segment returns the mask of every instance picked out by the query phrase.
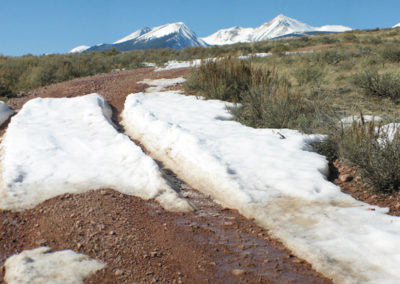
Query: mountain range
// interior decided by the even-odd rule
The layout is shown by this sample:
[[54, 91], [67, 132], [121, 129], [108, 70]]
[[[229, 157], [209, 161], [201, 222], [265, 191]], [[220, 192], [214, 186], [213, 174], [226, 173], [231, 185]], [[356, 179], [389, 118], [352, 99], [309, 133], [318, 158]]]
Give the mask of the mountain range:
[[353, 30], [350, 28], [345, 26], [333, 25], [328, 25], [320, 27], [314, 27], [280, 14], [270, 21], [256, 28], [250, 28], [234, 27], [226, 29], [222, 29], [207, 37], [202, 38], [205, 42], [211, 45], [217, 45], [232, 44], [242, 42], [251, 42], [262, 41], [287, 36], [298, 36], [317, 33], [324, 33], [343, 32]]
[[314, 27], [283, 15], [278, 15], [273, 19], [256, 28], [252, 28], [234, 27], [220, 30], [207, 37], [200, 38], [182, 22], [173, 23], [155, 27], [153, 28], [145, 27], [110, 44], [101, 44], [89, 47], [87, 46], [79, 46], [71, 50], [70, 53], [79, 52], [102, 51], [114, 48], [119, 51], [127, 51], [137, 49], [166, 48], [179, 49], [189, 47], [232, 44], [242, 42], [251, 42], [262, 41], [281, 37], [296, 36], [300, 36], [318, 33], [330, 33], [350, 31], [349, 27], [337, 25], [328, 25], [320, 27]]
[[397, 24], [392, 27], [392, 28], [396, 28], [400, 27], [400, 23]]

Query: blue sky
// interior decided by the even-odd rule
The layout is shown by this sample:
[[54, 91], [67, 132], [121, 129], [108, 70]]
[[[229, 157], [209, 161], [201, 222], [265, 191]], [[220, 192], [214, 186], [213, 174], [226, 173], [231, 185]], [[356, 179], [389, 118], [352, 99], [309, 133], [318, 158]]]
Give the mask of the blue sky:
[[162, 0], [142, 1], [114, 0], [0, 0], [0, 54], [16, 56], [26, 54], [63, 53], [78, 45], [92, 45], [103, 42], [110, 43], [123, 37], [144, 26], [150, 27], [178, 21], [182, 21], [200, 36], [206, 36], [222, 28], [234, 26], [253, 27], [258, 26], [271, 19], [280, 13], [314, 26], [329, 24], [339, 24], [361, 29], [370, 29], [378, 27], [390, 27], [400, 22], [400, 0], [338, 0], [334, 1], [316, 0], [247, 0], [243, 1], [235, 0]]

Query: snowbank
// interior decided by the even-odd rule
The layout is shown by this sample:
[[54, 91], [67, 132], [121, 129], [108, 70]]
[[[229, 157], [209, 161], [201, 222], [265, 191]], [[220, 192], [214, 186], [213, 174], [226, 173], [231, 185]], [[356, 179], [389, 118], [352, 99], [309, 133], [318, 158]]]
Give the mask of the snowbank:
[[200, 58], [196, 60], [190, 61], [168, 61], [165, 65], [164, 67], [159, 67], [155, 69], [155, 72], [157, 72], [175, 69], [183, 68], [196, 67], [200, 66], [201, 62]]
[[[349, 117], [342, 118], [340, 121], [341, 124], [345, 127], [351, 127], [354, 122], [357, 123], [361, 123], [362, 121], [362, 119], [360, 117], [356, 116], [347, 116]], [[362, 115], [364, 122], [376, 122], [378, 123], [383, 121], [383, 119], [381, 117], [372, 115]]]
[[14, 112], [7, 104], [2, 101], [0, 101], [0, 127], [13, 113], [14, 115]]
[[[164, 67], [159, 67], [154, 70], [157, 72], [169, 70], [181, 68], [198, 67], [200, 66], [202, 62], [215, 61], [219, 59], [217, 58], [208, 58], [203, 60], [199, 59], [198, 59], [190, 61], [168, 61], [165, 65]], [[261, 58], [267, 57], [272, 55], [272, 53], [254, 53], [248, 55], [242, 56], [238, 56], [237, 59], [244, 60], [245, 60], [258, 57]], [[300, 53], [302, 52], [297, 52]]]
[[1, 166], [3, 170], [0, 188], [0, 208], [5, 209], [19, 210], [32, 207], [45, 200], [64, 193], [78, 193], [93, 189], [106, 188], [113, 188], [123, 193], [147, 199], [155, 198], [167, 209], [180, 211], [189, 209], [189, 205], [174, 192], [163, 179], [156, 163], [149, 157], [125, 135], [118, 133], [111, 123], [111, 109], [101, 96], [97, 94], [91, 94], [86, 96], [74, 98], [48, 99], [37, 98], [26, 103], [18, 114], [12, 119], [4, 136], [1, 146]]
[[142, 81], [141, 81], [137, 83], [146, 84], [152, 87], [146, 89], [146, 92], [159, 92], [164, 90], [165, 88], [179, 84], [181, 84], [185, 82], [187, 80], [182, 77], [178, 77], [180, 78], [166, 79], [165, 78], [153, 80], [149, 79], [146, 79]]
[[85, 283], [83, 280], [104, 267], [103, 263], [93, 260], [82, 254], [78, 254], [70, 250], [59, 251], [50, 253], [48, 247], [40, 247], [32, 250], [26, 250], [19, 254], [9, 257], [5, 263], [6, 272], [5, 275], [5, 281], [9, 284], [25, 284], [38, 283], [71, 284]]
[[341, 192], [339, 188], [327, 181], [328, 165], [324, 157], [310, 151], [309, 142], [322, 137], [315, 135], [303, 135], [297, 131], [285, 129], [253, 129], [233, 121], [226, 109], [227, 103], [213, 100], [207, 101], [169, 91], [150, 94], [139, 93], [128, 95], [123, 114], [123, 123], [128, 134], [137, 139], [150, 151], [151, 155], [176, 172], [178, 176], [192, 186], [210, 195], [219, 203], [227, 207], [237, 209], [248, 218], [254, 218], [257, 222], [283, 241], [294, 253], [312, 263], [313, 267], [338, 283], [398, 283], [400, 279], [400, 222], [399, 218], [386, 215], [387, 210], [360, 202]]

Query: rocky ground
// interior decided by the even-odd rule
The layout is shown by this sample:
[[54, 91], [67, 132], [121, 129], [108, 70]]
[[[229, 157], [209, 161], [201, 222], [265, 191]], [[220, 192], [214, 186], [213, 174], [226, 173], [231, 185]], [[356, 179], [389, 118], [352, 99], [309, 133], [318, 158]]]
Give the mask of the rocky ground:
[[[245, 219], [235, 211], [222, 208], [200, 193], [184, 184], [169, 169], [163, 169], [163, 173], [173, 186], [191, 201], [199, 210], [191, 213], [173, 213], [165, 211], [155, 201], [146, 201], [135, 197], [124, 195], [110, 189], [106, 189], [75, 195], [63, 195], [44, 202], [35, 208], [21, 212], [0, 211], [0, 266], [11, 255], [41, 246], [49, 246], [53, 250], [71, 249], [106, 263], [106, 267], [88, 279], [85, 283], [204, 283], [330, 283], [331, 281], [314, 271], [310, 265], [293, 255], [278, 241], [270, 236], [268, 232], [255, 224], [252, 220]], [[144, 79], [173, 78], [187, 75], [190, 69], [179, 69], [162, 72], [153, 72], [152, 67], [106, 74], [102, 74], [61, 83], [38, 89], [18, 96], [7, 101], [12, 108], [19, 109], [27, 100], [37, 97], [71, 97], [95, 92], [101, 94], [114, 107], [114, 121], [118, 122], [126, 96], [131, 93], [143, 91], [149, 86], [137, 83]], [[351, 169], [338, 166], [339, 173], [336, 183], [342, 186], [344, 190], [363, 200], [364, 191], [358, 186], [355, 173]], [[378, 201], [378, 205], [390, 206], [395, 215], [400, 215], [396, 203], [389, 204]], [[4, 269], [0, 269], [0, 282], [3, 282]]]

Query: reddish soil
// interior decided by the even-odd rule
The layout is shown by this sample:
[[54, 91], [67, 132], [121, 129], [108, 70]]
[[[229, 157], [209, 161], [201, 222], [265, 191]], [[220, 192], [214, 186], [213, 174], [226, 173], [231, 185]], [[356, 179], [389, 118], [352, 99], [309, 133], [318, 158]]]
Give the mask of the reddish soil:
[[340, 187], [342, 191], [351, 195], [356, 199], [367, 203], [372, 205], [376, 205], [380, 207], [385, 207], [389, 208], [388, 214], [395, 216], [400, 216], [400, 192], [390, 193], [386, 194], [375, 192], [374, 191], [373, 187], [363, 181], [357, 173], [356, 168], [344, 165], [336, 161], [334, 165], [338, 172], [338, 178], [334, 180], [334, 183]]
[[179, 77], [184, 77], [190, 72], [190, 68], [183, 68], [160, 72], [153, 72], [154, 68], [140, 68], [142, 69], [129, 70], [111, 73], [101, 74], [88, 77], [80, 78], [65, 82], [63, 82], [40, 88], [26, 93], [19, 94], [17, 97], [9, 99], [7, 102], [13, 109], [20, 109], [25, 102], [36, 97], [71, 97], [80, 96], [92, 93], [99, 93], [116, 109], [119, 114], [122, 111], [126, 96], [132, 93], [141, 92], [145, 90], [149, 86], [145, 84], [137, 83], [146, 79], [174, 78]]
[[[267, 231], [257, 226], [253, 221], [245, 219], [235, 211], [224, 209], [214, 203], [208, 198], [178, 180], [171, 171], [163, 169], [163, 173], [173, 187], [199, 208], [195, 213], [176, 213], [166, 212], [155, 202], [121, 194], [110, 189], [99, 190], [77, 195], [63, 195], [44, 202], [33, 209], [20, 212], [0, 211], [0, 266], [10, 256], [25, 250], [47, 245], [54, 250], [71, 249], [107, 263], [105, 267], [85, 282], [87, 283], [156, 283], [331, 283], [331, 281], [314, 271], [310, 265], [293, 255], [278, 241], [270, 237]], [[190, 70], [182, 69], [155, 73], [152, 68], [147, 68], [93, 76], [53, 85], [29, 92], [12, 99], [8, 103], [17, 110], [29, 99], [37, 97], [72, 97], [94, 92], [102, 94], [114, 108], [116, 121], [122, 109], [125, 98], [130, 93], [143, 91], [147, 86], [137, 83], [146, 78], [173, 78], [187, 75]], [[0, 272], [0, 282], [4, 282], [4, 267]]]

